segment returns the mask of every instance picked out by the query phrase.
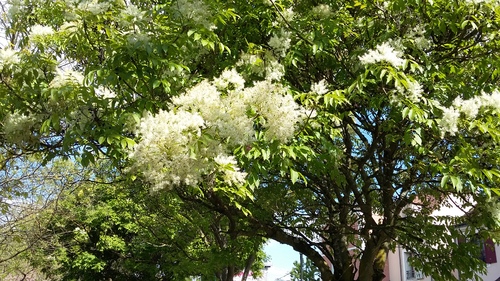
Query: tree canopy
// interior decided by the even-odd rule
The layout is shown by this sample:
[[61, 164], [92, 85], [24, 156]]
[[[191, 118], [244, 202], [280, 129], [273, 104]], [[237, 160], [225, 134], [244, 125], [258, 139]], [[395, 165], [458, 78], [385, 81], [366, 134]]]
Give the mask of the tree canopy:
[[[451, 280], [455, 269], [465, 278], [474, 278], [486, 265], [474, 257], [474, 243], [455, 243], [462, 236], [498, 236], [499, 127], [500, 93], [498, 89], [500, 4], [493, 0], [436, 0], [346, 1], [286, 0], [240, 1], [195, 0], [157, 1], [51, 1], [25, 0], [11, 2], [4, 20], [7, 42], [0, 52], [0, 116], [4, 159], [36, 152], [46, 163], [59, 156], [88, 166], [105, 159], [113, 164], [108, 168], [127, 180], [127, 185], [144, 187], [160, 198], [171, 196], [196, 213], [210, 212], [237, 247], [246, 240], [241, 237], [270, 238], [289, 245], [306, 256], [320, 271], [322, 280], [382, 280], [386, 254], [398, 244], [413, 252], [413, 264], [435, 280]], [[434, 209], [452, 204], [463, 210], [461, 217], [431, 216]]]

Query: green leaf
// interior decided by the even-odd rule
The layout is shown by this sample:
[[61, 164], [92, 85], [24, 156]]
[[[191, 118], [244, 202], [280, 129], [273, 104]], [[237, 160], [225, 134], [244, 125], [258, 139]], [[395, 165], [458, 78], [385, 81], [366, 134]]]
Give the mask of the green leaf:
[[161, 80], [154, 80], [153, 84], [152, 85], [153, 89], [154, 89], [160, 86], [162, 82]]
[[498, 196], [500, 196], [500, 188], [491, 188], [492, 191]]
[[299, 177], [299, 173], [291, 168], [290, 169], [290, 176], [292, 183], [292, 184], [296, 183]]
[[456, 176], [450, 176], [450, 178], [452, 182], [453, 186], [457, 192], [461, 192], [463, 188], [462, 179]]
[[410, 109], [409, 107], [405, 107], [402, 112], [402, 118], [405, 119], [407, 117], [410, 110]]
[[442, 188], [446, 187], [446, 185], [447, 183], [450, 178], [450, 176], [448, 175], [444, 175], [442, 178], [440, 183], [441, 187], [444, 187]]

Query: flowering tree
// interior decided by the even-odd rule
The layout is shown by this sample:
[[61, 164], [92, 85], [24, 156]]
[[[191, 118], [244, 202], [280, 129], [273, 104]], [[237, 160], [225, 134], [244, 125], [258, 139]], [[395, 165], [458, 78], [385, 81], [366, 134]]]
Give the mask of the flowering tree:
[[[453, 278], [452, 271], [458, 269], [463, 277], [477, 277], [476, 271], [486, 267], [474, 257], [474, 245], [453, 243], [460, 235], [492, 235], [499, 222], [496, 197], [498, 177], [499, 106], [498, 75], [498, 1], [401, 1], [308, 1], [266, 0], [256, 2], [184, 0], [170, 1], [55, 1], [50, 4], [33, 0], [11, 2], [7, 27], [8, 46], [2, 50], [1, 111], [4, 147], [12, 154], [29, 151], [43, 152], [48, 160], [56, 156], [77, 157], [85, 165], [100, 157], [110, 157], [119, 168], [126, 167], [131, 177], [149, 184], [157, 191], [175, 191], [185, 202], [193, 202], [226, 216], [232, 234], [270, 237], [305, 254], [320, 271], [322, 280], [382, 280], [386, 254], [399, 243], [414, 253], [413, 264], [438, 281]], [[431, 216], [432, 210], [451, 203], [462, 209], [462, 217]], [[455, 225], [468, 224], [464, 233]]]

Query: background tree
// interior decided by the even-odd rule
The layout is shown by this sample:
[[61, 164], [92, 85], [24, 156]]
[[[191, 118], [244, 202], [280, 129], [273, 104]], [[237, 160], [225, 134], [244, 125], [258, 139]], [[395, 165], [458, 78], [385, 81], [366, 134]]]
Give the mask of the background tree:
[[[72, 183], [72, 188], [62, 182], [58, 187], [60, 193], [56, 199], [50, 200], [47, 207], [22, 219], [18, 218], [15, 226], [11, 224], [3, 224], [0, 228], [5, 233], [1, 246], [10, 251], [4, 251], [5, 258], [2, 263], [6, 276], [14, 278], [37, 274], [41, 280], [42, 272], [51, 280], [146, 280], [181, 280], [194, 276], [200, 276], [212, 280], [232, 280], [234, 274], [242, 271], [259, 273], [263, 266], [262, 239], [244, 239], [228, 232], [225, 221], [216, 212], [183, 203], [174, 193], [150, 194], [147, 185], [132, 184], [115, 177], [105, 165], [100, 165], [87, 179]], [[68, 175], [61, 171], [57, 176], [64, 178]], [[46, 187], [50, 182], [46, 179], [41, 185]], [[68, 162], [64, 165], [67, 169], [73, 165]]]
[[305, 259], [305, 261], [303, 265], [301, 265], [301, 263], [296, 261], [293, 263], [293, 267], [290, 273], [291, 280], [294, 281], [315, 281], [320, 280], [320, 272], [315, 266], [309, 259]]

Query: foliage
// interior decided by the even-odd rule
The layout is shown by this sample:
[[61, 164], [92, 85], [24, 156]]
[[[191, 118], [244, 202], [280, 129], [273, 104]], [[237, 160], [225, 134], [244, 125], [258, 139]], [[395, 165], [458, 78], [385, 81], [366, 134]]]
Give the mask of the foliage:
[[74, 184], [80, 181], [86, 176], [85, 172], [66, 161], [52, 161], [43, 167], [40, 162], [40, 158], [35, 155], [18, 155], [14, 157], [2, 159], [2, 165], [0, 199], [1, 210], [0, 215], [0, 267], [0, 279], [5, 280], [14, 280], [30, 278], [38, 280], [45, 280], [44, 276], [37, 267], [30, 264], [31, 254], [40, 243], [48, 234], [39, 217], [40, 213], [48, 209], [52, 202], [57, 201], [61, 193], [72, 189]]
[[303, 265], [300, 263], [296, 261], [293, 263], [293, 267], [291, 272], [290, 275], [292, 281], [315, 281], [320, 280], [319, 277], [320, 273], [319, 271], [309, 259], [305, 259], [305, 261]]
[[[185, 206], [175, 194], [164, 193], [159, 196], [149, 194], [148, 190], [136, 184], [128, 184], [122, 181], [114, 182], [103, 182], [101, 178], [96, 178], [90, 182], [82, 183], [70, 192], [64, 192], [53, 206], [45, 211], [37, 214], [37, 220], [44, 235], [29, 249], [30, 255], [23, 260], [29, 261], [34, 268], [40, 270], [53, 280], [182, 280], [191, 276], [208, 276], [226, 280], [218, 275], [227, 275], [228, 266], [236, 267], [232, 270], [244, 270], [250, 256], [257, 255], [261, 251], [262, 239], [251, 240], [238, 238], [231, 239], [225, 234], [224, 221], [208, 210], [203, 213], [196, 213], [201, 209]], [[249, 266], [257, 272], [263, 267], [263, 256], [254, 257]], [[98, 168], [106, 170], [105, 165]]]
[[[394, 0], [390, 1], [311, 1], [264, 0], [259, 2], [202, 0], [151, 1], [25, 1], [12, 3], [6, 25], [10, 46], [1, 51], [0, 117], [3, 131], [2, 143], [8, 154], [41, 152], [46, 162], [57, 156], [78, 159], [86, 167], [102, 156], [111, 160], [115, 169], [127, 168], [129, 179], [171, 191], [154, 193], [157, 198], [177, 198], [183, 207], [173, 212], [186, 213], [185, 204], [203, 222], [205, 209], [236, 244], [223, 244], [231, 249], [242, 244], [241, 235], [271, 238], [290, 245], [308, 257], [321, 273], [322, 280], [382, 280], [386, 254], [398, 244], [413, 252], [415, 266], [436, 280], [453, 279], [453, 270], [458, 270], [462, 278], [476, 278], [485, 265], [474, 257], [474, 245], [454, 243], [460, 236], [491, 235], [499, 226], [497, 196], [499, 175], [499, 117], [499, 7], [497, 1]], [[461, 209], [461, 216], [432, 215], [434, 210], [455, 205]], [[81, 260], [99, 270], [104, 264], [88, 254], [70, 262]], [[108, 245], [120, 253], [123, 243], [112, 239]], [[78, 219], [93, 221], [85, 211]], [[465, 234], [455, 226], [466, 224]], [[333, 274], [326, 260], [333, 264]]]

